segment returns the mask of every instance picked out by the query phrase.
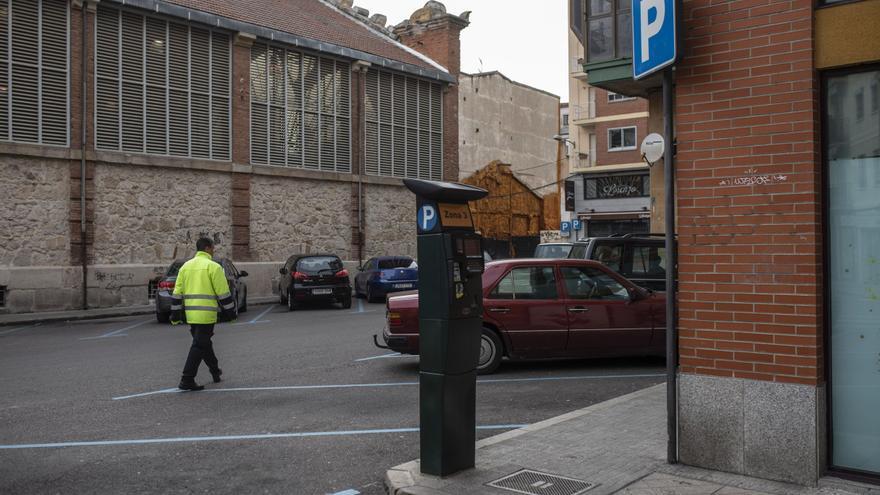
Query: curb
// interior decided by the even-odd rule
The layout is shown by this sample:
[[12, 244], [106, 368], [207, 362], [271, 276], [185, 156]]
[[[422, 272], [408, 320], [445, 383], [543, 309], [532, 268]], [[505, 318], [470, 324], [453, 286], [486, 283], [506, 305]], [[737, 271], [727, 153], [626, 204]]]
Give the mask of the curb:
[[[0, 327], [15, 325], [26, 325], [30, 324], [110, 318], [124, 316], [132, 316], [150, 314], [155, 312], [154, 304], [135, 306], [103, 308], [37, 313], [24, 313], [0, 315]], [[249, 306], [256, 306], [274, 304], [278, 302], [277, 296], [252, 297], [247, 301]]]
[[[580, 409], [517, 429], [502, 433], [476, 442], [475, 446], [476, 450], [517, 438], [523, 435], [537, 432], [564, 422], [613, 407], [620, 403], [651, 393], [654, 389], [667, 387], [665, 382]], [[385, 482], [386, 493], [390, 495], [448, 495], [438, 489], [445, 478], [422, 474], [419, 469], [420, 461], [418, 459], [393, 467], [386, 471]], [[420, 484], [423, 480], [426, 484]]]

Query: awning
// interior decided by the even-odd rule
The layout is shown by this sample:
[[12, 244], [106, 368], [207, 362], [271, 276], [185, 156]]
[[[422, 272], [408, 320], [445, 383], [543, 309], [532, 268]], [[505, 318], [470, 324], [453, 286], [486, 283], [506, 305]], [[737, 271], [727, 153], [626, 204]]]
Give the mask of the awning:
[[613, 220], [648, 219], [652, 216], [649, 211], [640, 210], [638, 211], [599, 212], [579, 212], [578, 217], [583, 220]]

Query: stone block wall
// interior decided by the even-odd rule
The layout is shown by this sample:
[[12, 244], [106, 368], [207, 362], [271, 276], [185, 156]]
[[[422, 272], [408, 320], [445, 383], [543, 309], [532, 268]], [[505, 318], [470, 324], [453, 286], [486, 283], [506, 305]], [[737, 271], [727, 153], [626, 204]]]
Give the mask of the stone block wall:
[[42, 159], [36, 160], [18, 156], [3, 156], [0, 160], [0, 189], [3, 193], [6, 202], [0, 221], [0, 266], [68, 265], [69, 261], [69, 236], [68, 215], [69, 169], [67, 160]]
[[122, 166], [107, 164], [98, 164], [95, 174], [95, 216], [94, 259], [96, 264], [160, 263], [167, 264], [176, 259], [192, 255], [195, 241], [204, 234], [216, 241], [216, 254], [222, 257], [231, 256], [231, 221], [228, 195], [231, 187], [229, 174], [180, 169]]
[[296, 252], [327, 252], [335, 254], [344, 259], [350, 259], [351, 216], [349, 212], [351, 191], [349, 183], [301, 179], [253, 176], [251, 186], [251, 207], [250, 248], [253, 261], [282, 261]]
[[416, 244], [416, 206], [415, 195], [403, 186], [387, 186], [370, 184], [365, 187], [365, 228], [366, 238], [364, 254], [364, 260], [374, 256], [387, 255], [404, 255], [415, 257], [417, 253]]

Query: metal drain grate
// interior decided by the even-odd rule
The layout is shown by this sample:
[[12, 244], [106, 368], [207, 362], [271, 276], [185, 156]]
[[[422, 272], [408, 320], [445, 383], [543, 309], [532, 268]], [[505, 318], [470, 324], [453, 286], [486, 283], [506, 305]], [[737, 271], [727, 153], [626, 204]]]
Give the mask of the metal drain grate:
[[592, 489], [595, 485], [584, 481], [531, 470], [524, 469], [486, 484], [489, 486], [527, 495], [578, 495]]

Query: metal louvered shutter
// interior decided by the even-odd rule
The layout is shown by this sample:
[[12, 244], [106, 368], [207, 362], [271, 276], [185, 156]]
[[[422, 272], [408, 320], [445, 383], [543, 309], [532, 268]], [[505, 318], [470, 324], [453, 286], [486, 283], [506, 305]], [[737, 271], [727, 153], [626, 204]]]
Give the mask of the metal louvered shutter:
[[373, 175], [433, 179], [442, 179], [442, 88], [438, 84], [380, 70], [371, 69], [366, 76], [366, 173]]
[[350, 95], [351, 91], [350, 80], [350, 64], [337, 60], [335, 65], [336, 91], [336, 162], [335, 167], [338, 172], [351, 172], [351, 135], [350, 116], [351, 104]]
[[212, 32], [211, 55], [211, 141], [212, 148], [211, 158], [217, 160], [231, 160], [231, 100], [230, 96], [231, 88], [231, 36], [216, 32]]
[[303, 167], [303, 148], [302, 144], [303, 134], [302, 107], [303, 96], [302, 91], [302, 78], [301, 55], [297, 52], [288, 52], [286, 56], [286, 78], [287, 82], [286, 95], [287, 119], [286, 137], [287, 141], [287, 162], [290, 167]]
[[121, 75], [122, 79], [121, 92], [121, 134], [122, 150], [134, 152], [144, 152], [144, 114], [143, 57], [144, 17], [127, 12], [122, 12], [121, 23]]
[[66, 146], [68, 142], [68, 125], [69, 121], [68, 108], [68, 9], [65, 1], [51, 0], [42, 0], [41, 5], [41, 105], [40, 109], [41, 129], [41, 143], [46, 144]]
[[365, 104], [365, 115], [366, 119], [365, 136], [365, 145], [366, 149], [365, 158], [365, 170], [367, 174], [374, 175], [379, 175], [379, 129], [378, 118], [380, 102], [379, 99], [379, 77], [378, 72], [372, 70], [367, 72], [365, 80], [366, 93]]
[[0, 86], [4, 87], [0, 101], [0, 140], [63, 146], [67, 146], [69, 133], [68, 86], [69, 31], [67, 2], [63, 0], [0, 0], [0, 82]]
[[268, 103], [267, 46], [260, 44], [254, 44], [251, 49], [250, 78], [251, 104], [251, 129], [250, 133], [251, 151], [251, 162], [257, 164], [268, 164]]
[[230, 36], [223, 33], [100, 5], [98, 9], [95, 52], [96, 60], [96, 149], [224, 160], [230, 159]]

